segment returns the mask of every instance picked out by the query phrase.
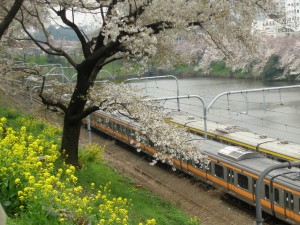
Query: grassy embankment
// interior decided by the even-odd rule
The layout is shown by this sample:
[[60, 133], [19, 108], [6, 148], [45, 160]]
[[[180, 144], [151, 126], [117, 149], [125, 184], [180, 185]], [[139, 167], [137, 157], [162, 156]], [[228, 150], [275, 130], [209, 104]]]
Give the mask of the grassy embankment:
[[212, 77], [233, 78], [249, 79], [253, 78], [253, 73], [252, 75], [251, 71], [247, 72], [240, 70], [233, 71], [230, 67], [226, 67], [224, 62], [212, 62], [210, 65], [210, 71], [208, 72], [204, 72], [201, 68], [197, 70], [194, 70], [194, 66], [187, 66], [185, 65], [177, 66], [174, 71], [170, 71], [169, 73], [171, 73], [181, 78], [185, 78], [194, 77], [192, 78], [199, 77], [208, 77], [206, 76]]
[[[8, 221], [8, 225], [43, 224], [80, 224], [78, 219], [85, 218], [94, 219], [99, 211], [95, 205], [96, 210], [89, 207], [90, 215], [86, 216], [85, 212], [81, 212], [81, 207], [86, 199], [93, 195], [97, 195], [97, 187], [104, 187], [109, 183], [107, 190], [109, 190], [107, 194], [103, 189], [100, 199], [97, 203], [109, 208], [113, 201], [107, 202], [107, 198], [113, 200], [119, 197], [128, 199], [128, 203], [123, 203], [116, 208], [125, 207], [128, 212], [121, 222], [116, 219], [112, 219], [114, 215], [108, 215], [98, 218], [97, 224], [157, 224], [161, 225], [180, 224], [186, 225], [199, 224], [197, 220], [188, 216], [170, 203], [163, 200], [151, 193], [146, 188], [137, 188], [134, 182], [129, 178], [121, 175], [110, 168], [101, 157], [101, 149], [92, 147], [91, 151], [81, 150], [81, 157], [85, 166], [80, 170], [76, 171], [72, 175], [72, 168], [65, 168], [65, 175], [60, 176], [65, 178], [63, 188], [55, 190], [53, 189], [58, 185], [50, 182], [53, 180], [60, 178], [54, 174], [43, 180], [38, 177], [39, 171], [28, 171], [33, 174], [26, 181], [26, 175], [22, 178], [22, 172], [26, 170], [27, 164], [15, 173], [11, 174], [6, 177], [0, 173], [0, 199], [3, 205], [11, 210], [10, 217]], [[25, 147], [25, 154], [35, 146], [34, 139], [36, 137], [40, 140], [44, 138], [38, 145], [44, 144], [42, 148], [47, 148], [49, 142], [59, 145], [59, 139], [60, 131], [42, 133], [47, 130], [49, 125], [45, 124], [31, 116], [26, 116], [10, 109], [0, 108], [0, 118], [5, 117], [6, 121], [4, 127], [7, 132], [10, 126], [16, 133], [15, 137], [10, 137], [17, 143], [20, 137], [21, 142], [16, 146], [14, 146], [16, 152], [11, 156], [18, 155], [19, 148]], [[78, 190], [78, 187], [83, 187], [83, 191], [78, 191], [81, 196], [79, 199], [79, 204], [74, 204], [75, 209], [62, 208], [63, 204], [59, 200], [51, 199], [51, 196], [59, 196], [62, 198], [67, 198], [64, 193], [71, 195]], [[45, 163], [35, 162], [44, 170], [53, 168], [47, 171], [51, 173], [60, 170], [56, 168], [64, 168], [63, 163], [58, 159], [55, 163], [55, 169], [52, 164], [50, 166]], [[10, 158], [0, 160], [0, 170], [6, 168], [8, 169], [23, 163], [14, 161], [15, 165], [9, 165]], [[21, 138], [18, 132], [25, 133], [26, 137]], [[50, 186], [51, 191], [43, 189], [43, 186]], [[2, 132], [0, 144], [6, 134]], [[26, 125], [26, 132], [20, 128]], [[4, 151], [4, 145], [0, 145], [1, 151]], [[104, 213], [109, 214], [103, 207], [102, 209]], [[77, 217], [76, 223], [74, 218], [78, 215], [83, 215]], [[22, 146], [21, 146], [24, 141], [29, 141]], [[48, 183], [44, 184], [45, 180], [50, 180]], [[35, 188], [41, 188], [36, 193]], [[48, 191], [45, 197], [42, 193]], [[27, 135], [32, 137], [27, 140]], [[40, 151], [42, 146], [37, 146]], [[31, 163], [30, 168], [34, 169]], [[126, 222], [122, 223], [125, 217]], [[35, 182], [30, 182], [32, 178]], [[6, 143], [7, 146], [12, 143]], [[21, 195], [23, 200], [19, 199]], [[78, 198], [75, 195], [74, 200]], [[56, 130], [52, 128], [48, 130]], [[25, 157], [21, 155], [21, 159]], [[41, 176], [45, 176], [44, 172]], [[58, 207], [58, 212], [55, 207]]]
[[[205, 73], [202, 69], [194, 70], [194, 65], [180, 65], [176, 66], [174, 70], [168, 71], [159, 71], [155, 69], [155, 64], [149, 66], [150, 72], [145, 72], [146, 76], [150, 75], [151, 76], [157, 76], [167, 74], [171, 74], [176, 76], [180, 78], [201, 77], [209, 76], [220, 77], [250, 79], [254, 77], [251, 71], [247, 72], [240, 70], [233, 71], [231, 68], [225, 66], [225, 62], [221, 62], [212, 62], [210, 66], [210, 73]], [[36, 56], [28, 55], [24, 56], [22, 60], [28, 63], [35, 63], [40, 65], [51, 64], [61, 64], [64, 68], [64, 73], [69, 79], [77, 72], [72, 68], [71, 68], [67, 61], [62, 58], [44, 55]], [[134, 69], [130, 72], [122, 69], [123, 64], [121, 60], [115, 62], [105, 65], [101, 73], [100, 71], [97, 78], [105, 79], [109, 79], [113, 77], [120, 82], [124, 80], [129, 75], [133, 75], [138, 73]], [[75, 57], [75, 61], [81, 61], [80, 56]], [[135, 66], [133, 63], [133, 69]]]

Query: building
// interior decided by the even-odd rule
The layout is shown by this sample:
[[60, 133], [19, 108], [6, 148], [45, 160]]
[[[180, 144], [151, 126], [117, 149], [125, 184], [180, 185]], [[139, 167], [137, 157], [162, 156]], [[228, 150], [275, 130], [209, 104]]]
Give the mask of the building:
[[294, 31], [300, 31], [300, 0], [285, 0], [285, 27], [288, 28], [292, 29]]
[[300, 0], [277, 0], [277, 8], [281, 14], [282, 18], [278, 20], [271, 19], [266, 17], [267, 16], [259, 15], [257, 19], [253, 24], [254, 29], [260, 33], [268, 35], [276, 36], [278, 35], [289, 34], [293, 32], [299, 32], [300, 30]]

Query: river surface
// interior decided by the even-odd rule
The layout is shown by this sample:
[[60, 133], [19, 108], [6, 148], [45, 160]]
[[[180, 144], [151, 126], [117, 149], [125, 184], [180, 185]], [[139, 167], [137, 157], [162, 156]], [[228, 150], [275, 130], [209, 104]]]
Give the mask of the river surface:
[[[214, 101], [207, 113], [207, 119], [219, 123], [244, 127], [254, 132], [289, 141], [295, 142], [300, 144], [300, 87], [290, 89], [265, 91], [224, 95]], [[205, 103], [205, 107], [198, 98], [179, 99], [179, 110], [203, 118], [203, 108], [208, 106], [213, 101], [215, 97], [222, 93], [243, 90], [267, 88], [272, 88], [282, 86], [300, 85], [296, 83], [272, 82], [265, 83], [261, 81], [253, 80], [234, 79], [212, 78], [198, 78], [196, 79], [178, 79], [178, 83], [175, 79], [162, 79], [142, 81], [133, 84], [144, 88], [144, 94], [152, 98], [163, 98], [180, 96], [195, 95], [201, 97]], [[169, 100], [167, 101], [161, 101], [159, 104], [169, 111], [178, 110], [178, 104], [177, 100]]]

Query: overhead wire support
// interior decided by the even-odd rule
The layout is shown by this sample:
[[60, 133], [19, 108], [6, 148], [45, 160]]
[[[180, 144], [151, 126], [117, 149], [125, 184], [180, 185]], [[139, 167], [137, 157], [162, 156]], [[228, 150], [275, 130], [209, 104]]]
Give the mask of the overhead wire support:
[[157, 79], [171, 78], [175, 79], [177, 88], [177, 110], [180, 111], [180, 104], [178, 96], [179, 98], [179, 86], [177, 77], [173, 75], [164, 75], [162, 76], [145, 77], [137, 78], [131, 78], [127, 79], [120, 84], [128, 83], [133, 81], [148, 80], [155, 80], [156, 82], [156, 78]]
[[[300, 88], [300, 85], [293, 85], [289, 86], [284, 86], [268, 88], [262, 88], [254, 89], [242, 90], [234, 91], [224, 92], [218, 95], [209, 103], [207, 107], [207, 111], [211, 108], [214, 103], [221, 97], [225, 95], [241, 94], [245, 94], [253, 92], [261, 92], [265, 93], [265, 91], [273, 91], [277, 90], [280, 91], [286, 89]], [[280, 95], [280, 100], [282, 104], [281, 95], [280, 93]], [[248, 107], [248, 103], [247, 106]], [[247, 109], [248, 112], [248, 108]], [[265, 98], [265, 95], [264, 96]]]
[[158, 98], [146, 99], [143, 101], [164, 101], [177, 99], [179, 103], [179, 99], [185, 99], [196, 98], [200, 100], [202, 104], [203, 108], [203, 113], [204, 127], [204, 131], [205, 129], [204, 136], [206, 140], [207, 138], [207, 111], [204, 100], [200, 96], [196, 95], [188, 95], [184, 96], [178, 96], [174, 97]]
[[155, 101], [180, 99], [189, 98], [197, 98], [202, 102], [203, 108], [204, 131], [204, 133], [205, 138], [207, 138], [207, 114], [209, 110], [216, 101], [221, 97], [225, 95], [227, 96], [227, 100], [229, 101], [228, 96], [229, 98], [229, 95], [237, 94], [241, 94], [245, 97], [247, 105], [247, 113], [248, 111], [248, 98], [247, 98], [243, 95], [248, 93], [255, 92], [261, 92], [265, 93], [265, 91], [281, 90], [285, 89], [300, 88], [300, 85], [293, 85], [291, 86], [285, 86], [269, 88], [250, 89], [246, 90], [232, 91], [228, 92], [224, 92], [218, 95], [206, 106], [204, 100], [200, 96], [196, 95], [179, 96], [173, 97], [159, 98], [147, 99], [144, 101], [151, 101], [149, 100]]
[[249, 89], [233, 91], [225, 92], [221, 93], [218, 95], [206, 106], [204, 99], [197, 95], [189, 95], [179, 96], [179, 90], [178, 79], [173, 75], [167, 75], [163, 76], [144, 77], [138, 78], [129, 78], [122, 82], [122, 84], [134, 81], [149, 80], [153, 80], [167, 78], [172, 78], [176, 80], [177, 88], [177, 96], [172, 97], [156, 98], [150, 98], [143, 100], [146, 101], [158, 101], [177, 100], [177, 109], [180, 113], [180, 104], [179, 100], [182, 99], [196, 98], [200, 100], [202, 104], [203, 109], [204, 131], [204, 137], [207, 138], [207, 115], [210, 109], [216, 101], [220, 98], [226, 94], [227, 98], [228, 111], [230, 110], [229, 105], [229, 95], [233, 95], [240, 94], [245, 98], [246, 104], [246, 111], [247, 112], [243, 113], [248, 115], [249, 107], [248, 93], [257, 92], [262, 92], [263, 94], [264, 103], [265, 109], [266, 110], [265, 96], [266, 94], [264, 93], [271, 91], [279, 91], [280, 103], [282, 106], [281, 90], [288, 89], [300, 88], [300, 85], [281, 86], [279, 87], [265, 88]]
[[300, 166], [300, 162], [293, 162], [287, 161], [289, 162], [285, 162], [272, 165], [266, 168], [259, 176], [256, 184], [255, 193], [256, 214], [256, 225], [263, 225], [262, 209], [261, 196], [262, 190], [262, 186], [264, 179], [270, 172], [274, 170], [283, 168], [287, 168], [291, 169], [292, 167], [296, 167]]

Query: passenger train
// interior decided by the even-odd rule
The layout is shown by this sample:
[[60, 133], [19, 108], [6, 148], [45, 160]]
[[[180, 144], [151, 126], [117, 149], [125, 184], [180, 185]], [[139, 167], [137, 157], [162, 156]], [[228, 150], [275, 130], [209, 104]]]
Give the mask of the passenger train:
[[[205, 139], [198, 141], [200, 151], [204, 154], [208, 156], [209, 162], [208, 166], [203, 166], [194, 162], [195, 161], [175, 158], [171, 159], [175, 168], [225, 192], [255, 207], [255, 189], [257, 180], [260, 174], [269, 166], [280, 163], [281, 162], [264, 157], [261, 153], [234, 146]], [[261, 197], [262, 207], [263, 211], [290, 224], [296, 224], [300, 225], [300, 169], [294, 167], [290, 169], [286, 168], [272, 171], [266, 177], [263, 182]], [[86, 126], [88, 121], [93, 129], [100, 131], [129, 145], [135, 147], [138, 142], [133, 138], [136, 131], [136, 124], [127, 118], [117, 115], [108, 114], [100, 111], [91, 114], [89, 120], [86, 119], [82, 121]], [[140, 147], [141, 151], [151, 156], [153, 156], [157, 151], [151, 141], [147, 143], [140, 143]]]
[[[240, 146], [247, 149], [259, 152], [270, 158], [275, 159], [281, 162], [288, 161], [300, 161], [300, 144], [290, 142], [276, 138], [269, 137], [265, 135], [252, 132], [247, 129], [236, 126], [229, 125], [208, 121], [207, 124], [207, 137], [210, 139], [231, 145]], [[167, 122], [174, 124], [178, 126], [187, 128], [191, 132], [201, 135], [205, 135], [204, 126], [204, 122], [201, 120], [189, 115], [181, 113], [171, 114]]]

